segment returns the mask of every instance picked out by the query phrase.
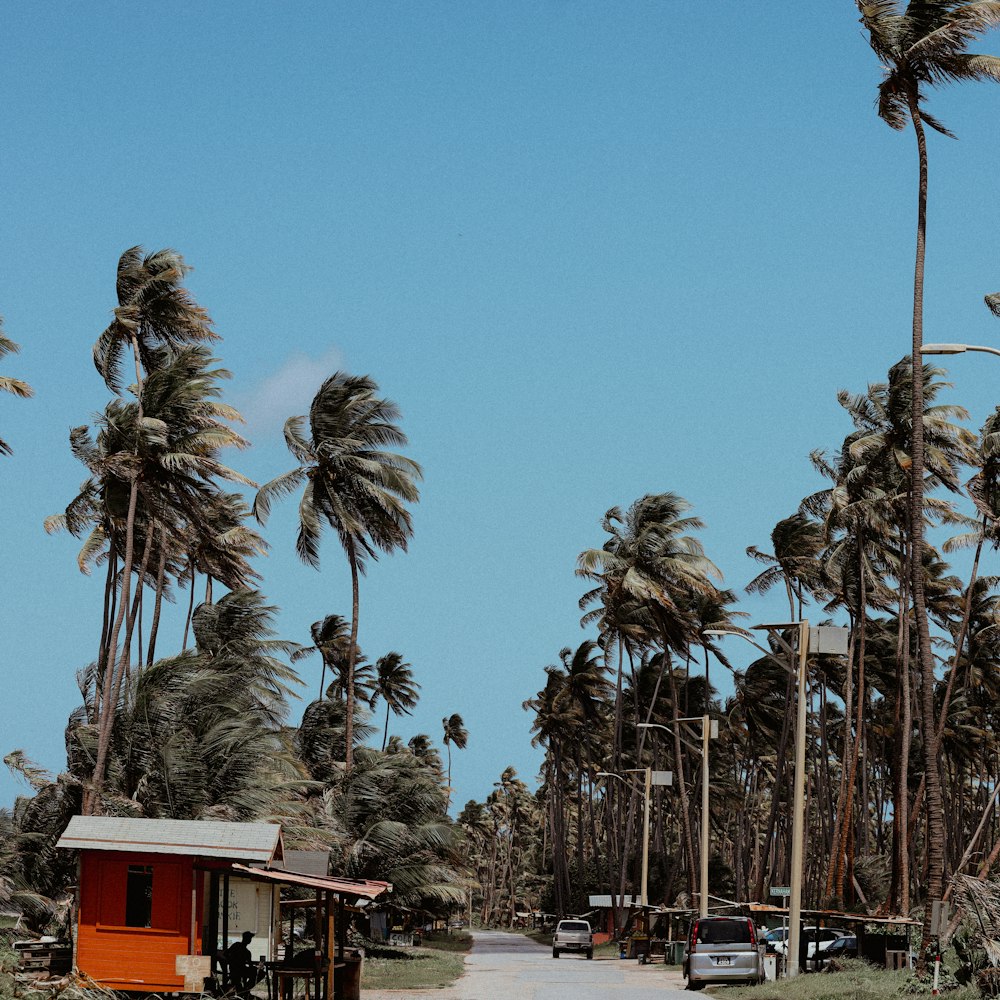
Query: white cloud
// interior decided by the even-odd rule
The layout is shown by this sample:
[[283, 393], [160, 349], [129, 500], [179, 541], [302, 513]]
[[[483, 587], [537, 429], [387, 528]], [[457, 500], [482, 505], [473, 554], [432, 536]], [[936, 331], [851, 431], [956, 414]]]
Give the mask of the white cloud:
[[280, 433], [286, 420], [291, 416], [307, 414], [312, 400], [323, 381], [339, 369], [344, 367], [343, 357], [337, 348], [332, 348], [319, 358], [313, 358], [301, 352], [290, 355], [274, 373], [266, 377], [255, 387], [245, 393], [238, 394], [235, 404], [247, 421], [246, 430], [250, 435]]

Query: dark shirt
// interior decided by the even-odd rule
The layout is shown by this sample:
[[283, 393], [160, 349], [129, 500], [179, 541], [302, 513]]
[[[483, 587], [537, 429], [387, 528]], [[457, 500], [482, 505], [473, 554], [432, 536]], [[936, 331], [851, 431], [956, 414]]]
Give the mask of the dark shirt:
[[230, 945], [226, 952], [230, 975], [233, 984], [239, 988], [245, 985], [250, 976], [250, 968], [252, 964], [252, 956], [248, 947], [240, 941]]

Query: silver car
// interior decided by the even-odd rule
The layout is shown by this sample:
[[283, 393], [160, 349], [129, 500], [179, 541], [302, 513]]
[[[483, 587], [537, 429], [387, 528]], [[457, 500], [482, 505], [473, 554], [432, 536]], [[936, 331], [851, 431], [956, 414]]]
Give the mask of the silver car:
[[763, 961], [754, 924], [750, 917], [699, 917], [692, 924], [683, 964], [688, 990], [699, 990], [707, 984], [741, 982], [756, 984], [764, 981]]

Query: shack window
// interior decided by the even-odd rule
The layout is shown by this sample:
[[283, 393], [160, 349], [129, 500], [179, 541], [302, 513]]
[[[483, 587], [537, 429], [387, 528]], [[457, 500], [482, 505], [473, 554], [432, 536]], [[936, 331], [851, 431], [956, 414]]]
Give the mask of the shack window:
[[125, 925], [133, 927], [151, 927], [152, 905], [153, 871], [152, 866], [129, 865], [127, 872]]

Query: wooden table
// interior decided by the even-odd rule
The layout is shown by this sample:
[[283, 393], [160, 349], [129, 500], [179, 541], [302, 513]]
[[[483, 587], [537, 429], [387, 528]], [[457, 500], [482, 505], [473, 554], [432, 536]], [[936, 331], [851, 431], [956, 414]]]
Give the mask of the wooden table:
[[[304, 982], [304, 1000], [318, 1000], [321, 995], [320, 984], [315, 984], [315, 990], [311, 991], [311, 985], [316, 976], [316, 966], [292, 966], [279, 962], [266, 962], [268, 1000], [291, 1000], [295, 995], [295, 980], [301, 978]], [[329, 967], [328, 961], [320, 964], [319, 975], [321, 980], [325, 977]]]

